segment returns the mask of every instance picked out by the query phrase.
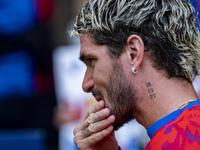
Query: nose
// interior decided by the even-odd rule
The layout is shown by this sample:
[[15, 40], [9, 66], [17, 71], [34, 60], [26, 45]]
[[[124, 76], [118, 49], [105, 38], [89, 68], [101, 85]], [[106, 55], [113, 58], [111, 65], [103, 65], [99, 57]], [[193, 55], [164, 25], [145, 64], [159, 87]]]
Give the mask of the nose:
[[93, 79], [93, 74], [91, 70], [87, 69], [85, 73], [85, 74], [82, 84], [82, 88], [84, 92], [89, 93], [91, 92], [93, 87], [94, 87], [95, 83]]

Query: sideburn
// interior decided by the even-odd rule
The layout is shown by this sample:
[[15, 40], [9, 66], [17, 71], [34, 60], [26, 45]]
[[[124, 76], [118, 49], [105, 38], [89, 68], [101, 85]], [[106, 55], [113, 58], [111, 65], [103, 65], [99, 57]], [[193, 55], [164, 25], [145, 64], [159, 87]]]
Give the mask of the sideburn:
[[123, 126], [123, 124], [127, 123], [131, 120], [134, 119], [133, 114], [135, 110], [136, 106], [136, 102], [137, 98], [136, 95], [136, 91], [134, 87], [128, 80], [123, 72], [122, 66], [120, 62], [117, 60], [112, 64], [113, 66], [113, 71], [111, 71], [111, 76], [106, 88], [110, 101], [111, 105], [112, 106], [110, 110], [112, 115], [113, 114], [116, 118], [116, 120], [114, 124], [113, 123], [114, 129], [114, 130], [118, 130], [119, 128]]

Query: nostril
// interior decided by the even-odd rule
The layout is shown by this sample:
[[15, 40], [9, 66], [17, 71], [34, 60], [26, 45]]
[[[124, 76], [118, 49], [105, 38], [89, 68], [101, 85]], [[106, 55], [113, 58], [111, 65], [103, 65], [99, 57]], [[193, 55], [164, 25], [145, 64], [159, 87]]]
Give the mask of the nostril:
[[94, 87], [89, 87], [91, 88], [88, 88], [87, 92], [89, 93], [92, 92], [92, 88]]
[[93, 86], [88, 85], [90, 84], [84, 85], [83, 83], [82, 87], [83, 91], [87, 93], [88, 93], [92, 92]]

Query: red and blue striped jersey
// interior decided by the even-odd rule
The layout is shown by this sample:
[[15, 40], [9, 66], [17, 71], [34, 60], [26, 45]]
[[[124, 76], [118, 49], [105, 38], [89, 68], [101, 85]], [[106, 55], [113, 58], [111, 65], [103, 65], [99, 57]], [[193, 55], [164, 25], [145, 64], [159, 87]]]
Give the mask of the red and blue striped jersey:
[[147, 144], [146, 149], [147, 150], [195, 150], [200, 149], [200, 99], [189, 104], [183, 108], [175, 111], [158, 121], [148, 128], [147, 132], [151, 139], [149, 143]]

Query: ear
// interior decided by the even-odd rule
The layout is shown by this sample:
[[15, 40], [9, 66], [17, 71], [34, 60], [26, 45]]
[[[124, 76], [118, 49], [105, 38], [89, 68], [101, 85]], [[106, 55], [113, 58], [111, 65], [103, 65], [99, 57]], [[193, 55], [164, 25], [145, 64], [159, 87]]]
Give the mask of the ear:
[[135, 70], [138, 70], [139, 67], [142, 62], [144, 54], [144, 43], [140, 36], [136, 35], [130, 35], [127, 40], [126, 47], [126, 51], [128, 55], [129, 61], [130, 62], [132, 67], [135, 67]]

